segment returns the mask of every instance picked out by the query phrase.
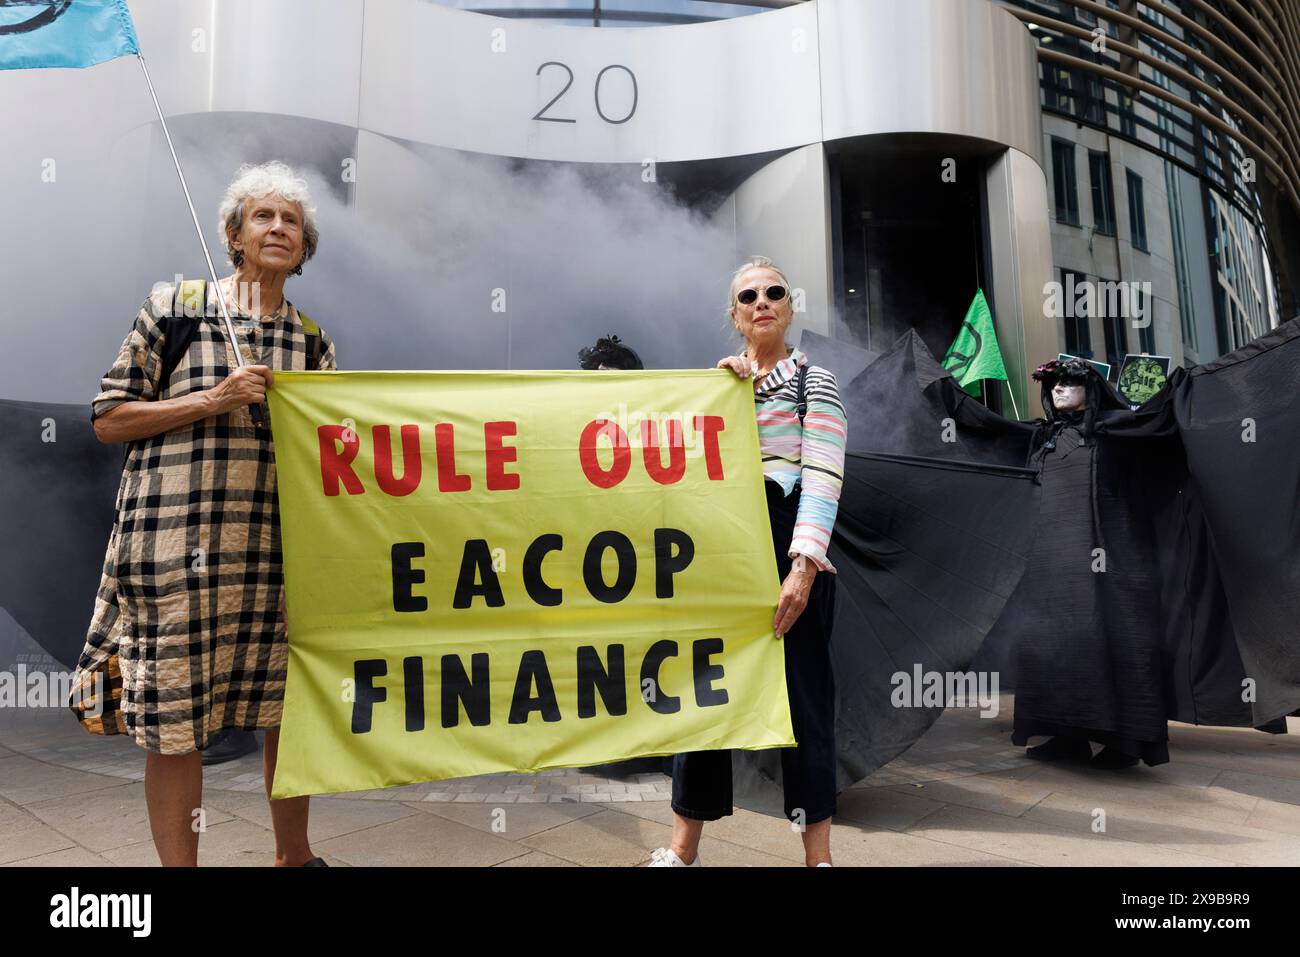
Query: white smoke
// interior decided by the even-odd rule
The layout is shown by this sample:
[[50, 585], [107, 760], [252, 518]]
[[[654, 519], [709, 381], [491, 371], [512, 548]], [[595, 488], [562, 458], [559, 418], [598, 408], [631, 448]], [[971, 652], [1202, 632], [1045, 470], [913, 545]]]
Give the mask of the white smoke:
[[[344, 182], [343, 161], [357, 158], [357, 131], [320, 122], [254, 113], [215, 113], [177, 117], [170, 123], [219, 275], [228, 274], [215, 223], [220, 194], [240, 163], [280, 158], [306, 172], [316, 195], [321, 238], [319, 255], [287, 287], [287, 294], [335, 338], [341, 367], [352, 369], [575, 368], [578, 348], [616, 332], [654, 369], [710, 366], [731, 347], [720, 309], [735, 256], [732, 232], [679, 203], [662, 184], [643, 182], [641, 166], [572, 167], [561, 164], [531, 164], [408, 144], [385, 144], [406, 154], [401, 182], [368, 183], [364, 154], [356, 165], [356, 183]], [[0, 98], [10, 141], [0, 159], [6, 229], [0, 239], [0, 398], [88, 403], [151, 285], [176, 274], [201, 279], [207, 270], [160, 130], [135, 103], [101, 91], [129, 89], [144, 97], [134, 63], [123, 59], [86, 71], [37, 71], [0, 75]], [[123, 115], [142, 120], [124, 132]]]

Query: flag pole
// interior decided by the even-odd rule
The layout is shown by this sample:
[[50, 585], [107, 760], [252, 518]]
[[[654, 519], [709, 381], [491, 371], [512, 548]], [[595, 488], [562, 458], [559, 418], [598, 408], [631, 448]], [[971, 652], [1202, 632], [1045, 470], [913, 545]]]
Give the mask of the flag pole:
[[[193, 203], [181, 165], [143, 55], [137, 51], [137, 58], [142, 70], [176, 170], [180, 183], [204, 256], [210, 277], [215, 287], [220, 311], [226, 334], [235, 357], [237, 369], [247, 365], [239, 348], [238, 338], [220, 286], [220, 282]], [[263, 418], [261, 406], [252, 406], [250, 410], [255, 423], [262, 424]]]
[[1014, 390], [1009, 381], [1008, 382], [1008, 394], [1017, 420], [1022, 420], [1016, 403], [1014, 395]]

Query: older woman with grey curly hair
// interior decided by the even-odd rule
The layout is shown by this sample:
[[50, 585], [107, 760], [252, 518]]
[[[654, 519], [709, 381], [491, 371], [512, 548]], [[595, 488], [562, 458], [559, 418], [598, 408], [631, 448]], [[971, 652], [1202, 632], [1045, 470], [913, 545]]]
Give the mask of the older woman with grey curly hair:
[[[275, 768], [287, 661], [275, 463], [271, 434], [249, 411], [262, 406], [276, 370], [335, 369], [334, 347], [323, 331], [284, 297], [284, 285], [315, 253], [319, 235], [306, 181], [282, 162], [240, 167], [220, 206], [220, 231], [235, 273], [215, 285], [200, 281], [159, 284], [145, 302], [91, 406], [95, 432], [103, 442], [128, 444], [114, 526], [76, 686], [83, 689], [107, 678], [107, 691], [72, 707], [90, 732], [129, 734], [146, 751], [145, 794], [155, 844], [163, 865], [195, 865], [200, 829], [193, 826], [202, 801], [201, 753], [223, 729], [265, 730], [264, 769], [268, 792]], [[278, 865], [321, 865], [307, 839], [308, 798], [270, 800]], [[246, 365], [239, 366], [221, 317], [217, 297], [224, 297]]]

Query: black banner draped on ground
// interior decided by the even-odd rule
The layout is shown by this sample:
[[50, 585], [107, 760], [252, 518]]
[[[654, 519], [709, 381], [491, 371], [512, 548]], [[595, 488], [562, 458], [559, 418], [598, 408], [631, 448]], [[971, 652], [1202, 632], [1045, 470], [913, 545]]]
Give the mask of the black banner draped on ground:
[[83, 647], [114, 516], [114, 504], [122, 460], [122, 446], [107, 446], [95, 439], [86, 405], [46, 404], [0, 400], [0, 525], [6, 532], [0, 552], [0, 606], [49, 654], [67, 667], [74, 667]]
[[[837, 342], [831, 368], [864, 368], [851, 382], [839, 384], [849, 423], [845, 479], [829, 558], [838, 570], [835, 623], [830, 645], [836, 685], [836, 738], [840, 787], [857, 782], [913, 745], [943, 712], [942, 705], [916, 705], [915, 676], [965, 672], [1021, 578], [1033, 539], [1039, 490], [1032, 471], [1023, 468], [1031, 429], [1000, 418], [960, 389], [912, 332], [878, 358]], [[758, 810], [778, 813], [781, 773], [778, 752], [732, 752], [737, 803]], [[806, 334], [800, 345], [817, 365], [828, 340]], [[905, 675], [910, 693], [906, 706], [895, 706], [895, 675]]]
[[[917, 664], [934, 671], [997, 670], [1004, 690], [1021, 684], [1053, 691], [1052, 713], [1080, 728], [1103, 722], [1120, 734], [1162, 734], [1166, 720], [1233, 726], [1263, 725], [1300, 707], [1300, 524], [1294, 504], [1300, 481], [1300, 329], [1295, 319], [1253, 343], [1210, 364], [1172, 373], [1167, 387], [1135, 413], [1108, 386], [1088, 468], [1052, 474], [1041, 491], [1017, 467], [1042, 468], [1043, 424], [1007, 421], [963, 392], [913, 333], [881, 356], [805, 333], [802, 346], [815, 364], [829, 351], [828, 366], [860, 373], [840, 388], [851, 423], [845, 487], [831, 556], [840, 574], [833, 647], [836, 682], [840, 784], [858, 781], [914, 743], [943, 709], [892, 706], [890, 676]], [[735, 753], [738, 798], [749, 807], [772, 810], [781, 772], [774, 754]], [[998, 526], [984, 553], [962, 550], [980, 518]], [[1113, 673], [1061, 671], [1066, 659], [1125, 669], [1118, 696]], [[1105, 547], [1110, 570], [1094, 575], [1087, 562], [1093, 547]], [[914, 592], [905, 587], [910, 569], [931, 570]], [[1242, 699], [1246, 676], [1256, 683], [1255, 702]], [[940, 572], [926, 562], [936, 549], [944, 555]], [[1255, 442], [1243, 443], [1243, 431], [1253, 423]]]
[[[1255, 689], [1249, 723], [1259, 726], [1300, 709], [1300, 514], [1296, 504], [1300, 491], [1300, 319], [1293, 319], [1262, 337], [1208, 364], [1173, 371], [1165, 388], [1134, 413], [1109, 413], [1097, 423], [1102, 436], [1142, 441], [1176, 435], [1183, 451], [1185, 514], [1192, 559], [1181, 570], [1202, 586], [1193, 626], [1204, 643], [1203, 633], [1217, 626], [1235, 638], [1232, 645]], [[1214, 663], [1202, 647], [1187, 665], [1193, 676], [1204, 681]], [[1211, 707], [1212, 721], [1197, 713], [1204, 723], [1218, 723], [1219, 711]], [[1218, 662], [1222, 675], [1232, 671]]]

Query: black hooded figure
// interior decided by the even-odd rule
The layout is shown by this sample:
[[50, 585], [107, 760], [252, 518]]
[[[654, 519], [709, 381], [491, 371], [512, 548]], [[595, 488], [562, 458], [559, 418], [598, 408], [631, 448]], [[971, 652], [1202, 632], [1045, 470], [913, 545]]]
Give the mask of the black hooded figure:
[[[1118, 769], [1143, 761], [1150, 765], [1168, 762], [1164, 645], [1155, 536], [1137, 476], [1149, 477], [1154, 470], [1143, 469], [1137, 456], [1159, 455], [1159, 447], [1098, 437], [1097, 422], [1109, 412], [1127, 412], [1130, 406], [1107, 381], [1082, 359], [1048, 362], [1033, 373], [1040, 382], [1046, 418], [1038, 421], [1031, 443], [1030, 466], [1040, 472], [1042, 492], [1038, 530], [1024, 577], [1007, 613], [1018, 618], [1018, 636], [1012, 656], [1016, 696], [1013, 744], [1024, 745], [1034, 736], [1050, 735], [1050, 740], [1026, 751], [1029, 758], [1090, 761], [1093, 766]], [[1089, 742], [1104, 746], [1094, 757]]]
[[622, 370], [631, 371], [642, 370], [644, 366], [638, 354], [624, 343], [617, 335], [609, 335], [598, 339], [594, 346], [581, 348], [578, 355], [580, 368], [588, 371], [603, 370]]

